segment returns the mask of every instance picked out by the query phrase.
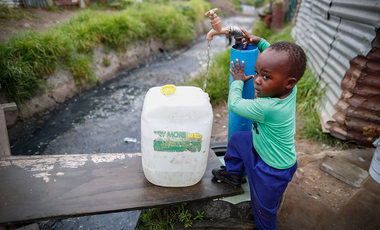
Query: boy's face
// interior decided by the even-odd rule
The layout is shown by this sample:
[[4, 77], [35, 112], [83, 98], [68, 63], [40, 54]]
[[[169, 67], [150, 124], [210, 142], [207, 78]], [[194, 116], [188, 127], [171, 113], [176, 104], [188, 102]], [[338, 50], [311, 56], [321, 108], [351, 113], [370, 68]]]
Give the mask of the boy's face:
[[284, 52], [280, 52], [269, 48], [262, 52], [257, 59], [255, 69], [254, 85], [255, 91], [258, 97], [271, 97], [283, 99], [284, 98], [291, 93], [291, 88], [287, 87], [289, 77], [289, 73], [291, 66], [288, 65], [288, 55]]

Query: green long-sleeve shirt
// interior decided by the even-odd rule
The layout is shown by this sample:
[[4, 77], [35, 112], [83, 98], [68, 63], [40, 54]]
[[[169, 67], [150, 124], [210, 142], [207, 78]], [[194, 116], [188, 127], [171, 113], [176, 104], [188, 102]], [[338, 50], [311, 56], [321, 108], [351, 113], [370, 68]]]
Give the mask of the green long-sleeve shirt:
[[[296, 99], [297, 87], [295, 86], [291, 94], [284, 99], [265, 97], [267, 98], [247, 99], [243, 99], [242, 94], [244, 82], [240, 80], [235, 80], [230, 86], [228, 105], [230, 111], [240, 116], [244, 117], [253, 121], [253, 144], [256, 150], [265, 163], [272, 167], [279, 169], [288, 169], [296, 163], [296, 155], [294, 139], [295, 132], [295, 117]], [[259, 51], [262, 51], [270, 45], [270, 44], [263, 39], [258, 44]]]

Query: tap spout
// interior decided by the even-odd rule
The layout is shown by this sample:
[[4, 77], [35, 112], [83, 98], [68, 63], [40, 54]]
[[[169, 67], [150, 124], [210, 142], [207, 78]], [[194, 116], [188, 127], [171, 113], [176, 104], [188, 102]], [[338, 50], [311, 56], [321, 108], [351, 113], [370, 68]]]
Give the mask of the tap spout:
[[243, 39], [243, 33], [241, 29], [239, 27], [235, 26], [231, 26], [230, 29], [230, 33], [233, 37], [234, 36], [235, 39]]
[[216, 35], [222, 35], [222, 34], [226, 35], [230, 34], [230, 27], [225, 27], [227, 28], [222, 28], [222, 29], [218, 31], [214, 29], [211, 29], [208, 33], [206, 37], [206, 40], [209, 41], [213, 40], [213, 36]]
[[235, 26], [231, 26], [230, 29], [230, 33], [235, 39], [235, 49], [241, 50], [242, 49], [242, 45], [243, 33], [241, 29], [239, 27]]

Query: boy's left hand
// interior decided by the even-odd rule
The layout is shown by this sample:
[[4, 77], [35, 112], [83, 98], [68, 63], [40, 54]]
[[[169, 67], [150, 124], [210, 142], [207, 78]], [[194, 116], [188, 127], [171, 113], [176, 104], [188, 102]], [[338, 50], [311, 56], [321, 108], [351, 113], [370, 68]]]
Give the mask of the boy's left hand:
[[254, 75], [245, 76], [245, 66], [244, 61], [242, 61], [242, 65], [240, 69], [240, 66], [239, 61], [240, 60], [236, 59], [236, 67], [235, 64], [232, 60], [231, 64], [232, 66], [232, 71], [230, 68], [230, 72], [232, 76], [234, 81], [237, 80], [243, 80], [241, 81], [245, 82], [254, 77]]

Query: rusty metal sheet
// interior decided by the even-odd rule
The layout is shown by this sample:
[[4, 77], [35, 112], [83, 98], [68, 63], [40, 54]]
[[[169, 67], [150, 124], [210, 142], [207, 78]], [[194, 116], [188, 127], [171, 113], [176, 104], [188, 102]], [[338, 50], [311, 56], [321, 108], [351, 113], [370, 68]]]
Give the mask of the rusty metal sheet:
[[[323, 84], [321, 85], [327, 84], [326, 96], [328, 99], [326, 104], [324, 105], [323, 110], [326, 110], [325, 114], [328, 114], [327, 119], [331, 120], [332, 116], [336, 111], [333, 106], [337, 103], [341, 95], [342, 91], [340, 88], [340, 84], [346, 71], [350, 67], [349, 61], [359, 54], [366, 56], [372, 47], [371, 43], [376, 36], [375, 29], [371, 26], [343, 19], [342, 18], [337, 28], [335, 39], [331, 45], [331, 49], [325, 66], [322, 72], [321, 77]], [[332, 105], [328, 105], [327, 103], [331, 103]]]
[[330, 125], [330, 134], [341, 139], [352, 139], [357, 143], [364, 146], [371, 146], [374, 139], [379, 138], [376, 136], [369, 136], [374, 134], [370, 132], [366, 132], [367, 136], [363, 133], [370, 127], [374, 129], [380, 129], [380, 107], [379, 103], [380, 99], [380, 48], [372, 48], [367, 57], [361, 56], [356, 57], [350, 61], [350, 69], [346, 73], [342, 82], [342, 89], [344, 90], [340, 99], [336, 104], [337, 113], [332, 116], [337, 121]]
[[353, 21], [358, 22], [369, 25], [379, 28], [380, 26], [380, 1], [376, 0], [375, 1], [363, 0], [334, 0], [329, 11], [330, 14]]
[[280, 29], [283, 21], [284, 15], [284, 9], [283, 11], [284, 6], [282, 2], [278, 4], [277, 4], [275, 8], [273, 9], [272, 16], [271, 27], [275, 29]]
[[[337, 136], [346, 138], [350, 136], [362, 144], [365, 138], [357, 128], [359, 123], [353, 118], [354, 124], [346, 123], [353, 127], [345, 127], [347, 116], [357, 117], [366, 114], [368, 121], [377, 122], [377, 108], [380, 108], [378, 101], [380, 101], [379, 92], [380, 53], [371, 51], [371, 56], [365, 58], [374, 45], [379, 43], [375, 41], [376, 35], [379, 31], [380, 19], [380, 1], [326, 0], [316, 0], [314, 1], [302, 1], [297, 16], [296, 22], [291, 34], [295, 41], [306, 51], [308, 58], [308, 65], [320, 80], [321, 87], [326, 87], [325, 101], [323, 101], [320, 116], [324, 131], [329, 131]], [[344, 79], [348, 73], [353, 79]], [[361, 57], [355, 58], [359, 55], [363, 55], [365, 62]], [[355, 60], [351, 64], [350, 69], [350, 60]], [[338, 119], [340, 124], [333, 120]], [[365, 71], [365, 77], [362, 76]]]

